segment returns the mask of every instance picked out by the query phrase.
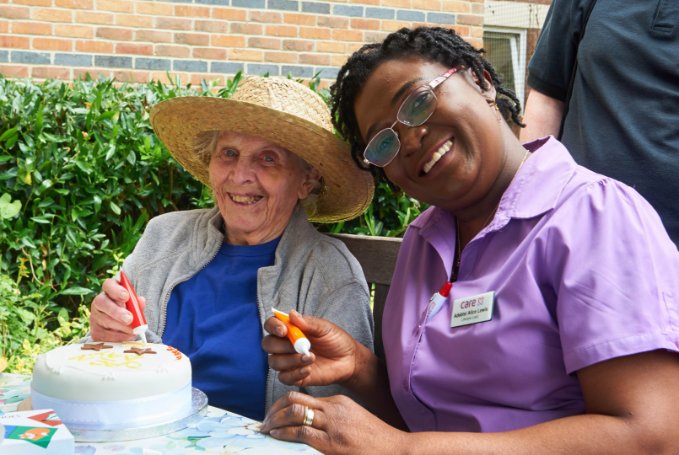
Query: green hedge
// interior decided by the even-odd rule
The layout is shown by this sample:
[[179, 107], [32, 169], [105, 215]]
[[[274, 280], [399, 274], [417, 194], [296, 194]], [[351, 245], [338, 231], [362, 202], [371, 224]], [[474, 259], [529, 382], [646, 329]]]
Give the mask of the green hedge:
[[[24, 80], [0, 79], [0, 364], [4, 356], [12, 371], [25, 371], [32, 366], [31, 355], [82, 335], [86, 329], [89, 305], [104, 279], [112, 275], [131, 251], [149, 218], [164, 212], [212, 205], [210, 192], [179, 166], [152, 132], [149, 121], [149, 108], [159, 101], [176, 96], [195, 95], [228, 97], [238, 84], [239, 74], [224, 85], [203, 82], [200, 87], [182, 86], [178, 83], [153, 82], [142, 85], [119, 84], [110, 79], [65, 81], [49, 80], [39, 84]], [[377, 188], [375, 202], [365, 214], [354, 221], [319, 227], [326, 231], [398, 236], [420, 211], [420, 205], [381, 182]], [[317, 78], [309, 85], [327, 99], [327, 92], [318, 89]]]

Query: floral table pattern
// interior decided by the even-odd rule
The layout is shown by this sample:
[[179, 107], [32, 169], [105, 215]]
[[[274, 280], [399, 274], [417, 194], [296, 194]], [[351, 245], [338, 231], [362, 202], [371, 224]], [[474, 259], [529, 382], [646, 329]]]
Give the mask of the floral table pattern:
[[[216, 408], [208, 407], [207, 415], [201, 419], [192, 423], [186, 428], [164, 436], [120, 442], [100, 443], [76, 443], [75, 455], [171, 455], [219, 453], [225, 455], [293, 455], [320, 454], [307, 445], [279, 441], [259, 432], [259, 422]], [[5, 373], [0, 373], [0, 414], [16, 411], [20, 403], [30, 395], [30, 376]]]

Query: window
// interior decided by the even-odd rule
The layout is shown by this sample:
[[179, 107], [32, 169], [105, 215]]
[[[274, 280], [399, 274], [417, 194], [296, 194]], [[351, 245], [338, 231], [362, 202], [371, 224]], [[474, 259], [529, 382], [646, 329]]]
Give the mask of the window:
[[514, 91], [523, 106], [525, 93], [526, 65], [526, 30], [505, 28], [487, 27], [484, 30], [484, 48], [486, 51], [485, 57], [491, 63], [503, 82], [503, 86]]

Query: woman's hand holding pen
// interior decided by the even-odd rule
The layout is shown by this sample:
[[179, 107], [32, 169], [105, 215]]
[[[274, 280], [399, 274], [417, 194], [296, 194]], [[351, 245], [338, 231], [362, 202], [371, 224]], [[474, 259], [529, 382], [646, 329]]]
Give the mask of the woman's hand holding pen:
[[[129, 297], [127, 290], [112, 277], [104, 281], [102, 288], [102, 292], [95, 297], [91, 305], [90, 322], [90, 334], [93, 340], [98, 341], [105, 341], [116, 342], [127, 341], [135, 339], [136, 337], [130, 324], [132, 320], [132, 314], [126, 309], [125, 304]], [[139, 297], [142, 311], [145, 301], [143, 297]]]
[[[309, 316], [302, 317], [299, 313], [293, 311], [290, 315], [290, 322], [298, 327], [311, 342], [311, 351], [310, 355], [301, 355], [295, 352], [290, 342], [286, 337], [286, 326], [274, 317], [266, 321], [264, 327], [271, 334], [264, 337], [262, 344], [263, 348], [269, 354], [269, 365], [275, 370], [279, 371], [279, 379], [282, 383], [299, 387], [340, 384], [349, 390], [372, 412], [388, 423], [398, 428], [406, 427], [392, 399], [384, 365], [369, 349], [356, 341], [340, 327], [326, 320]], [[341, 401], [333, 405], [333, 409], [343, 408], [347, 412], [357, 404], [348, 399], [349, 402]], [[270, 421], [275, 426], [276, 421]]]
[[289, 314], [290, 322], [296, 326], [304, 333], [311, 343], [311, 352], [308, 356], [296, 353], [290, 342], [286, 337], [287, 329], [284, 323], [274, 317], [269, 318], [265, 323], [264, 328], [270, 335], [265, 336], [262, 342], [262, 347], [269, 354], [269, 365], [275, 370], [279, 371], [279, 380], [285, 384], [298, 386], [325, 385], [344, 382], [351, 379], [356, 372], [356, 352], [358, 348], [357, 343], [350, 335], [340, 328], [326, 320], [309, 316], [303, 316], [294, 310]]

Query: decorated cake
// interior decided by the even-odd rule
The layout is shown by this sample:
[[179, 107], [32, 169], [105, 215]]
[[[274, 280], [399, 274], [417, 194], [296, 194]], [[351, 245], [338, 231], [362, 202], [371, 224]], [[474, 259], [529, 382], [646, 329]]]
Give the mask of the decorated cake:
[[189, 359], [175, 348], [161, 344], [136, 342], [106, 343], [96, 342], [63, 346], [38, 356], [33, 371], [31, 387], [32, 409], [53, 408], [66, 425], [81, 428], [114, 430], [121, 428], [133, 428], [172, 422], [190, 415], [192, 406], [191, 367]]

